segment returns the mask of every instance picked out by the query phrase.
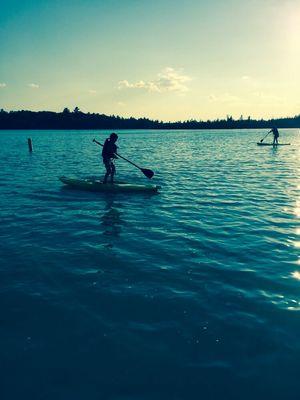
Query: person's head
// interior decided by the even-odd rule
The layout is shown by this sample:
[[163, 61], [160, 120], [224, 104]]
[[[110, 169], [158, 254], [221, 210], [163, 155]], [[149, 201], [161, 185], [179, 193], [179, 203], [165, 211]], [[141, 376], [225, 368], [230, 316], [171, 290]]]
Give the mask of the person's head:
[[111, 133], [110, 138], [110, 140], [114, 143], [117, 141], [118, 137], [119, 136], [115, 133]]

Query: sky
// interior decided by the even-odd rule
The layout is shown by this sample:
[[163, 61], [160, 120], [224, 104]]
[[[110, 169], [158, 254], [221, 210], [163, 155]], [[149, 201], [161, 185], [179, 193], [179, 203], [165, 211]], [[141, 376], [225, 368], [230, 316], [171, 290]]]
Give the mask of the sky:
[[236, 118], [242, 117], [264, 118], [299, 115], [300, 108], [300, 0], [136, 0], [0, 0], [0, 108], [7, 110], [43, 110], [62, 111], [66, 106], [72, 110], [76, 105], [84, 112], [94, 112], [112, 115], [143, 117], [168, 121], [195, 119], [200, 120], [223, 118], [230, 115]]

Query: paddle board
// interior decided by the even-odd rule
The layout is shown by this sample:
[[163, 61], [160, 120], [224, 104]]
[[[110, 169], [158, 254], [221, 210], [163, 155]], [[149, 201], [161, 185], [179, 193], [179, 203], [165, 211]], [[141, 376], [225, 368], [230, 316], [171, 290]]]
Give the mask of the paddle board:
[[138, 192], [151, 193], [157, 192], [160, 187], [156, 185], [150, 184], [137, 184], [120, 182], [116, 182], [113, 184], [108, 183], [104, 185], [100, 180], [71, 178], [63, 176], [59, 178], [61, 182], [69, 186], [80, 190], [84, 190], [98, 192], [106, 192], [110, 193], [125, 192]]

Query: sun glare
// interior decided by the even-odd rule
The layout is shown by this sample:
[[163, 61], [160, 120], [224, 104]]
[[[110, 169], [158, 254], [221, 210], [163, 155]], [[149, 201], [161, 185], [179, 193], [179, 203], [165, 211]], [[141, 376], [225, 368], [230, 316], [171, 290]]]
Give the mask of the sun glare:
[[298, 280], [300, 280], [300, 272], [299, 271], [295, 271], [292, 273], [292, 277]]

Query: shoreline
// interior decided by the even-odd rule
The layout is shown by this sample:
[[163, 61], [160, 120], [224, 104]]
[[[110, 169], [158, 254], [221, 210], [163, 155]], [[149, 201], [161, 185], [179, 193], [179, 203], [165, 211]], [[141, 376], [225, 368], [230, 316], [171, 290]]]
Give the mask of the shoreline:
[[[234, 128], [230, 127], [226, 128], [227, 127], [221, 128], [119, 128], [115, 127], [109, 128], [4, 128], [0, 127], [0, 132], [3, 131], [138, 131], [142, 132], [147, 131], [172, 131], [176, 132], [185, 131], [225, 131], [223, 130], [230, 131], [241, 131], [258, 130], [269, 129], [269, 127], [258, 127], [240, 128], [236, 127]], [[296, 127], [277, 127], [280, 129], [292, 129], [290, 130], [300, 129], [300, 125]]]

